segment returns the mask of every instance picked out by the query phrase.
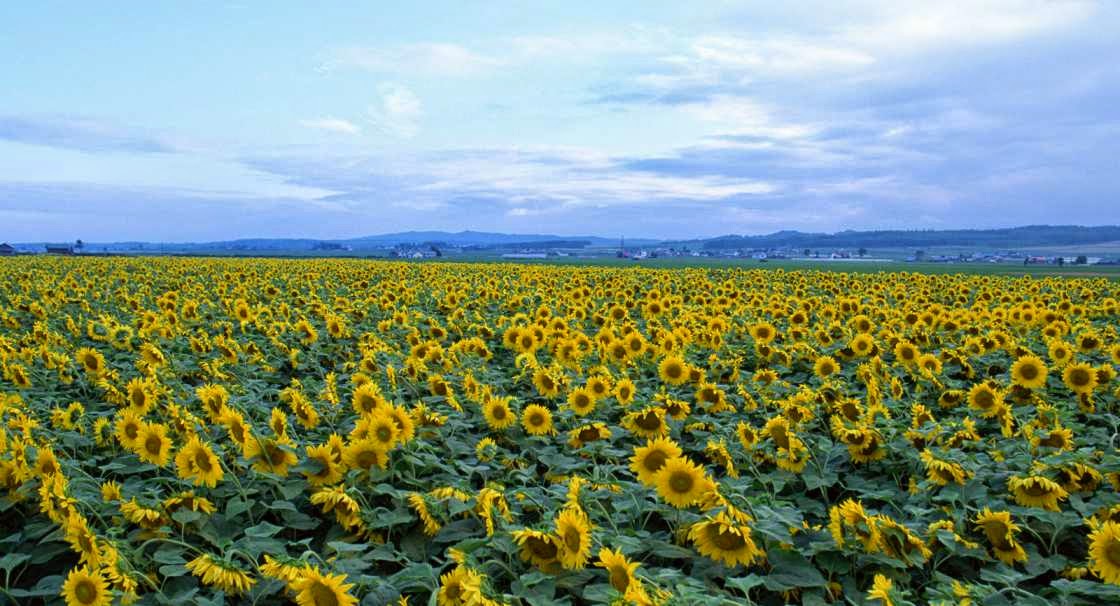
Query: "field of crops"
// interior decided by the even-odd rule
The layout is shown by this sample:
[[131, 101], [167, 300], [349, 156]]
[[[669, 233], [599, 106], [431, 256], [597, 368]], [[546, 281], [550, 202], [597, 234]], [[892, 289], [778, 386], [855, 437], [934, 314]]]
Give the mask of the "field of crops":
[[14, 258], [0, 264], [0, 603], [143, 604], [457, 605], [838, 603], [1065, 604], [1120, 602], [1120, 283], [1103, 279], [840, 273], [711, 268], [669, 269], [402, 263], [335, 260]]

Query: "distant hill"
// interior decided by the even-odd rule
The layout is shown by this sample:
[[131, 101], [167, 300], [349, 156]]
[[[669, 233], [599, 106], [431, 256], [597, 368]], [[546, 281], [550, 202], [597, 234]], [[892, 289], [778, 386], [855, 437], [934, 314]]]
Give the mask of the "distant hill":
[[[1002, 229], [845, 231], [834, 233], [810, 233], [786, 230], [764, 235], [727, 235], [708, 239], [664, 240], [625, 238], [626, 248], [659, 246], [686, 247], [697, 250], [762, 249], [783, 248], [800, 249], [858, 249], [952, 247], [1002, 250], [1038, 247], [1073, 246], [1120, 242], [1120, 226], [1062, 226], [1036, 225]], [[86, 242], [84, 249], [89, 252], [162, 253], [321, 254], [339, 250], [374, 253], [398, 246], [437, 247], [458, 247], [475, 250], [504, 250], [520, 248], [553, 248], [616, 247], [620, 240], [595, 236], [563, 236], [544, 234], [514, 234], [472, 231], [407, 231], [346, 239], [325, 240], [302, 238], [251, 238], [223, 241], [187, 243], [120, 242], [108, 243]], [[46, 242], [16, 243], [17, 250], [42, 251]]]
[[796, 231], [782, 231], [760, 236], [730, 235], [707, 239], [674, 242], [673, 245], [697, 247], [709, 250], [765, 248], [846, 248], [951, 247], [1010, 249], [1041, 246], [1080, 245], [1120, 241], [1120, 226], [1101, 226], [1093, 227], [1040, 225], [998, 229], [968, 230], [911, 230], [845, 231], [834, 233], [807, 233]]
[[[269, 238], [245, 238], [225, 241], [164, 243], [158, 242], [87, 242], [84, 249], [90, 252], [158, 252], [181, 253], [232, 252], [296, 253], [329, 251], [344, 248], [356, 252], [381, 250], [401, 246], [447, 246], [479, 249], [500, 248], [523, 248], [553, 246], [560, 248], [580, 248], [588, 246], [616, 246], [620, 240], [595, 236], [564, 236], [545, 234], [514, 234], [468, 231], [455, 232], [433, 231], [408, 231], [346, 239]], [[45, 242], [16, 243], [20, 250], [43, 250]], [[627, 245], [642, 246], [657, 244], [657, 239], [626, 239]]]

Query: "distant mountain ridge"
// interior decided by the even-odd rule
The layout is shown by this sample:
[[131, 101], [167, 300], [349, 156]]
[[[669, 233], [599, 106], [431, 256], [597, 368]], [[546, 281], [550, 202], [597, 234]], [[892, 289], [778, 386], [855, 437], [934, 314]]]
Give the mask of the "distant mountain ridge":
[[848, 230], [835, 233], [809, 233], [787, 230], [757, 236], [729, 235], [704, 239], [677, 241], [665, 244], [699, 247], [710, 250], [749, 248], [840, 248], [957, 247], [1019, 248], [1041, 246], [1091, 244], [1120, 241], [1120, 226], [1066, 226], [1035, 225], [1010, 228], [945, 230], [892, 230], [858, 231]]
[[[813, 233], [785, 230], [763, 235], [728, 235], [711, 238], [668, 240], [625, 238], [626, 248], [658, 246], [712, 250], [789, 248], [793, 249], [935, 247], [978, 247], [1004, 249], [1027, 248], [1037, 246], [1084, 245], [1120, 241], [1120, 226], [1071, 226], [1034, 225], [997, 229], [840, 231], [836, 233]], [[223, 241], [176, 243], [140, 242], [85, 243], [86, 250], [199, 253], [210, 251], [312, 252], [336, 250], [342, 248], [357, 252], [405, 246], [429, 247], [434, 246], [474, 248], [546, 248], [551, 244], [558, 248], [613, 247], [620, 245], [619, 239], [596, 236], [563, 236], [547, 234], [514, 234], [465, 230], [458, 232], [434, 231], [408, 231], [346, 239], [280, 238], [247, 238]], [[16, 243], [21, 250], [42, 250], [47, 242]]]

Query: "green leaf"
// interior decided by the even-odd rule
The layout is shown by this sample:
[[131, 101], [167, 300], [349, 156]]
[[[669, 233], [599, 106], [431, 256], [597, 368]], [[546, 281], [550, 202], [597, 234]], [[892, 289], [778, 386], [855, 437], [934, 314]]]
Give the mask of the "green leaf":
[[246, 536], [257, 538], [266, 538], [271, 537], [280, 532], [284, 528], [267, 522], [262, 522], [254, 526], [246, 528], [244, 532]]
[[0, 569], [3, 569], [6, 573], [10, 573], [11, 571], [25, 562], [31, 559], [30, 555], [23, 553], [9, 553], [0, 558]]
[[826, 580], [816, 568], [800, 553], [780, 550], [768, 551], [767, 557], [772, 566], [772, 570], [764, 579], [765, 586], [774, 591], [785, 591], [796, 588], [815, 587], [822, 587], [827, 584]]

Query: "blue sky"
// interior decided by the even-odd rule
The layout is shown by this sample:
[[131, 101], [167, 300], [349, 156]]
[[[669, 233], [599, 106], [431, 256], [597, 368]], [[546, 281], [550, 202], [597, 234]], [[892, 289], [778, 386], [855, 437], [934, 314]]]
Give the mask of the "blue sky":
[[412, 229], [476, 230], [606, 236], [695, 237], [781, 230], [994, 227], [1039, 223], [1120, 224], [1120, 3], [1067, 0], [716, 2], [122, 2], [4, 2], [0, 13], [0, 240], [212, 240], [245, 237], [341, 238]]

